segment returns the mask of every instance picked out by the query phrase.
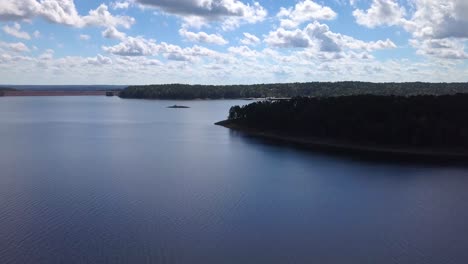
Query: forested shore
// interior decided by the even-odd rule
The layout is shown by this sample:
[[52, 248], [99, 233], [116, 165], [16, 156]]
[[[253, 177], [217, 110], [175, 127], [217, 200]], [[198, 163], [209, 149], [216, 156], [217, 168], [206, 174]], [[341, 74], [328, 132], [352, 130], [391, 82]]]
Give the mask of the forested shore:
[[261, 101], [243, 106], [235, 106], [230, 109], [228, 120], [220, 123], [220, 125], [261, 135], [317, 144], [321, 141], [328, 144], [345, 147], [350, 146], [371, 149], [381, 149], [389, 151], [409, 151], [413, 152], [421, 150], [432, 153], [449, 153], [468, 156], [468, 94], [458, 94], [439, 96], [382, 96], [368, 95], [316, 98], [297, 97], [290, 100], [278, 101]]
[[120, 98], [155, 99], [181, 99], [185, 100], [198, 99], [230, 99], [253, 98], [290, 98], [299, 96], [316, 97], [346, 96], [367, 94], [387, 96], [392, 95], [404, 96], [425, 95], [445, 95], [461, 93], [468, 93], [468, 83], [424, 83], [420, 82], [406, 83], [380, 83], [358, 82], [311, 82], [307, 83], [288, 83], [266, 84], [244, 85], [198, 85], [176, 84], [153, 85], [139, 86], [129, 86], [120, 92]]
[[6, 87], [0, 87], [0, 96], [4, 96], [6, 92], [10, 92], [15, 91], [15, 89]]

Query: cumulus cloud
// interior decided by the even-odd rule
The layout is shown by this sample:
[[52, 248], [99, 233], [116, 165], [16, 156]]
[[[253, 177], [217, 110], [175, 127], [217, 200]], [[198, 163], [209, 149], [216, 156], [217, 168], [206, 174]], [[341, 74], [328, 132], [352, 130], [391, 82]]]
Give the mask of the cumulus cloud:
[[52, 23], [62, 24], [75, 27], [96, 26], [107, 27], [114, 26], [112, 27], [122, 26], [128, 29], [134, 22], [134, 18], [126, 16], [113, 16], [108, 10], [108, 6], [102, 3], [98, 8], [89, 11], [88, 15], [84, 16], [80, 16], [77, 11], [73, 0], [43, 0], [39, 2], [35, 0], [24, 0], [18, 1], [6, 0], [2, 0], [0, 7], [0, 20], [6, 21], [25, 20], [29, 20], [37, 17], [41, 17]]
[[356, 9], [353, 13], [354, 18], [355, 17], [358, 24], [373, 28], [377, 26], [384, 25], [391, 26], [400, 24], [405, 15], [406, 12], [404, 8], [399, 6], [398, 3], [393, 0], [373, 0], [372, 4], [368, 10], [364, 11], [360, 9]]
[[228, 41], [224, 39], [221, 35], [217, 34], [208, 34], [204, 32], [199, 32], [197, 33], [188, 31], [184, 28], [183, 28], [179, 30], [179, 34], [186, 39], [192, 42], [207, 43], [209, 44], [224, 45], [228, 43]]
[[111, 54], [122, 56], [156, 56], [161, 55], [169, 60], [184, 61], [192, 61], [202, 57], [215, 57], [219, 56], [217, 52], [200, 46], [196, 46], [184, 48], [176, 45], [164, 43], [166, 42], [158, 43], [152, 39], [146, 39], [142, 37], [131, 37], [129, 36], [122, 40], [122, 42], [113, 46], [102, 46], [103, 50]]
[[[8, 54], [0, 51], [0, 78], [8, 83], [29, 82], [42, 83], [70, 84], [77, 83], [109, 83], [113, 84], [124, 83], [142, 84], [147, 83], [165, 83], [182, 82], [187, 83], [228, 84], [273, 82], [320, 81], [358, 80], [363, 81], [421, 81], [466, 81], [466, 69], [458, 67], [456, 63], [437, 61], [438, 63], [413, 62], [406, 60], [394, 60], [378, 61], [366, 52], [361, 50], [352, 50], [345, 52], [329, 52], [317, 53], [312, 49], [291, 49], [287, 51], [279, 49], [256, 50], [246, 46], [232, 47], [224, 53], [219, 53], [197, 46], [186, 48], [154, 41], [154, 54], [166, 58], [163, 62], [156, 58], [145, 56], [140, 57], [115, 55], [111, 54], [86, 57], [76, 56], [56, 57], [51, 49], [36, 57], [30, 54], [12, 52]], [[434, 46], [446, 46], [446, 43], [438, 43]]]
[[305, 34], [309, 37], [311, 41], [316, 43], [318, 46], [320, 51], [329, 52], [340, 52], [345, 44], [340, 42], [340, 40], [345, 37], [340, 34], [332, 33], [327, 25], [318, 23], [319, 22], [314, 22], [313, 24], [309, 24], [304, 30]]
[[[219, 21], [223, 22], [223, 29], [227, 30], [238, 27], [242, 23], [256, 23], [264, 20], [267, 15], [267, 11], [257, 2], [250, 4], [237, 0], [135, 0], [145, 6], [155, 8], [163, 12], [179, 16], [188, 21], [198, 20], [197, 25], [202, 25], [205, 23], [212, 21]], [[188, 27], [193, 25], [189, 23], [186, 23], [187, 28]]]
[[256, 44], [260, 43], [260, 39], [256, 36], [252, 34], [248, 33], [243, 33], [244, 37], [244, 38], [240, 40], [241, 43], [245, 45], [251, 45], [249, 46], [258, 45]]
[[415, 0], [415, 11], [409, 20], [405, 20], [402, 24], [405, 29], [413, 35], [413, 39], [410, 44], [417, 49], [417, 53], [421, 55], [430, 56], [443, 59], [467, 59], [468, 57], [465, 51], [465, 44], [468, 37], [468, 2], [465, 0]]
[[102, 36], [106, 38], [113, 39], [117, 39], [121, 40], [125, 38], [126, 36], [126, 34], [117, 30], [115, 27], [110, 27], [108, 28], [102, 32]]
[[113, 9], [128, 9], [130, 6], [130, 2], [128, 1], [123, 1], [119, 2], [113, 2], [111, 5]]
[[48, 49], [38, 57], [41, 60], [52, 60], [54, 56], [54, 50], [50, 49]]
[[231, 53], [239, 55], [244, 57], [253, 59], [254, 58], [260, 56], [260, 53], [255, 50], [253, 50], [246, 46], [240, 46], [238, 47], [229, 47], [228, 50]]
[[155, 54], [158, 48], [155, 40], [149, 40], [142, 37], [127, 37], [120, 43], [114, 46], [103, 46], [103, 50], [109, 53], [122, 56], [149, 56]]
[[414, 37], [409, 43], [416, 49], [418, 54], [445, 59], [466, 59], [465, 46], [465, 41], [468, 37], [468, 5], [467, 0], [413, 0], [412, 5], [413, 13], [406, 17], [406, 10], [402, 7], [394, 0], [373, 0], [371, 6], [368, 10], [364, 11], [358, 9], [353, 12], [357, 23], [367, 27], [373, 28], [377, 26], [388, 25], [397, 25], [402, 27]]
[[310, 22], [316, 20], [331, 20], [336, 18], [337, 14], [329, 7], [320, 5], [315, 2], [311, 0], [305, 0], [296, 4], [294, 8], [286, 8], [282, 7], [277, 15], [280, 19], [281, 27], [286, 28], [295, 28], [303, 23], [308, 21]]
[[125, 28], [130, 28], [135, 21], [135, 19], [127, 16], [113, 16], [108, 10], [107, 5], [101, 4], [98, 8], [94, 10], [90, 10], [88, 15], [81, 18], [85, 26], [91, 26], [114, 27], [121, 26]]
[[421, 55], [431, 56], [443, 59], [468, 59], [468, 53], [465, 52], [464, 43], [459, 40], [451, 38], [453, 39], [434, 39], [418, 40], [416, 39], [410, 40], [410, 44], [417, 49], [417, 53]]
[[396, 48], [396, 45], [392, 41], [388, 39], [384, 41], [380, 40], [376, 41], [367, 42], [356, 39], [350, 36], [332, 32], [327, 25], [315, 21], [314, 23], [310, 23], [302, 30], [298, 29], [292, 30], [288, 30], [280, 28], [275, 31], [271, 31], [265, 38], [265, 42], [271, 46], [275, 47], [290, 48], [314, 48], [321, 52], [339, 52], [345, 49], [349, 49], [371, 51], [381, 49]]
[[219, 56], [217, 52], [200, 46], [196, 46], [185, 48], [181, 48], [180, 46], [169, 44], [162, 42], [158, 47], [156, 52], [163, 55], [165, 58], [170, 60], [193, 61], [203, 57], [210, 57], [215, 58]]
[[300, 29], [292, 30], [294, 31], [283, 29], [285, 28], [280, 28], [275, 31], [271, 31], [265, 39], [264, 41], [271, 46], [278, 47], [289, 48], [287, 47], [300, 48], [310, 47], [310, 40], [306, 33]]
[[420, 37], [433, 38], [437, 39], [454, 37], [455, 38], [468, 38], [468, 2], [465, 0], [415, 0], [415, 11], [411, 19], [404, 23], [404, 27], [416, 37]]
[[0, 3], [0, 21], [8, 21], [17, 20], [28, 19], [33, 17], [39, 13], [41, 8], [41, 4], [34, 0], [12, 1], [14, 0], [2, 0]]
[[29, 49], [24, 43], [20, 42], [13, 43], [5, 42], [1, 42], [0, 40], [0, 46], [1, 48], [5, 48], [18, 53], [27, 52], [31, 51]]
[[15, 25], [11, 26], [6, 25], [2, 28], [5, 33], [15, 37], [17, 38], [24, 39], [28, 40], [32, 38], [30, 36], [27, 32], [21, 31], [21, 26], [19, 23], [15, 23], [13, 24]]
[[99, 54], [95, 57], [93, 57], [87, 58], [87, 63], [93, 65], [103, 65], [112, 64], [112, 59], [108, 57], [103, 56], [100, 54]]

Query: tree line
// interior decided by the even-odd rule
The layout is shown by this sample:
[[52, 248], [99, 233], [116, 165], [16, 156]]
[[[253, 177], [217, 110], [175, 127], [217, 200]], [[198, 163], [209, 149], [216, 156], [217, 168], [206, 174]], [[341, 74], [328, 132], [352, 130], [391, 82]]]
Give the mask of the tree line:
[[379, 95], [398, 95], [403, 96], [426, 95], [441, 95], [463, 93], [468, 93], [468, 83], [424, 83], [420, 82], [406, 83], [381, 83], [359, 82], [310, 82], [308, 83], [288, 83], [266, 84], [244, 85], [197, 85], [175, 84], [136, 86], [129, 86], [121, 91], [120, 97], [125, 98], [158, 99], [227, 99], [254, 98], [265, 98], [269, 97], [278, 98], [289, 98], [298, 96], [317, 97], [346, 96], [366, 94]]
[[456, 95], [434, 96], [425, 95], [408, 97], [396, 96], [384, 96], [366, 95], [320, 98], [297, 97], [290, 100], [272, 101], [261, 101], [243, 106], [235, 106], [230, 109], [228, 119], [232, 122], [247, 127], [261, 130], [281, 132], [293, 135], [342, 140], [359, 143], [399, 146], [432, 147], [468, 148], [468, 94], [458, 94]]
[[15, 91], [15, 89], [11, 88], [4, 87], [0, 87], [0, 96], [4, 96], [5, 95], [5, 91]]

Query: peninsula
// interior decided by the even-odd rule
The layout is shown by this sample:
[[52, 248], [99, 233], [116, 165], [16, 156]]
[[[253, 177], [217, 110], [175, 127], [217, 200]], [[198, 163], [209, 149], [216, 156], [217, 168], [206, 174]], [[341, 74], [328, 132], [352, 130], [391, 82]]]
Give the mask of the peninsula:
[[391, 154], [459, 158], [468, 159], [468, 95], [464, 94], [439, 96], [383, 96], [367, 95], [336, 97], [318, 98], [297, 97], [290, 100], [272, 101], [261, 101], [243, 106], [235, 106], [230, 109], [228, 119], [216, 124], [257, 136], [270, 139], [323, 149], [357, 152], [377, 152]]

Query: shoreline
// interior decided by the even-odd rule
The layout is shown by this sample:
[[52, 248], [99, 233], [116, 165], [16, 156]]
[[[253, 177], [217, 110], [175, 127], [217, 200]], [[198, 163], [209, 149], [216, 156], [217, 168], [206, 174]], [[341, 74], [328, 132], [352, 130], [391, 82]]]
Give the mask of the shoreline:
[[6, 97], [12, 97], [33, 96], [105, 96], [107, 92], [113, 92], [117, 97], [118, 93], [117, 91], [36, 91], [16, 90], [14, 91], [3, 91], [3, 96]]
[[215, 125], [221, 126], [253, 136], [281, 143], [293, 144], [299, 146], [319, 151], [331, 152], [343, 154], [354, 154], [373, 155], [395, 157], [401, 157], [418, 158], [436, 160], [468, 160], [468, 151], [462, 150], [438, 149], [421, 149], [399, 146], [385, 146], [358, 144], [350, 142], [331, 140], [333, 139], [325, 139], [306, 137], [301, 137], [270, 131], [264, 131], [253, 128], [246, 127], [228, 120], [225, 120], [215, 123]]

